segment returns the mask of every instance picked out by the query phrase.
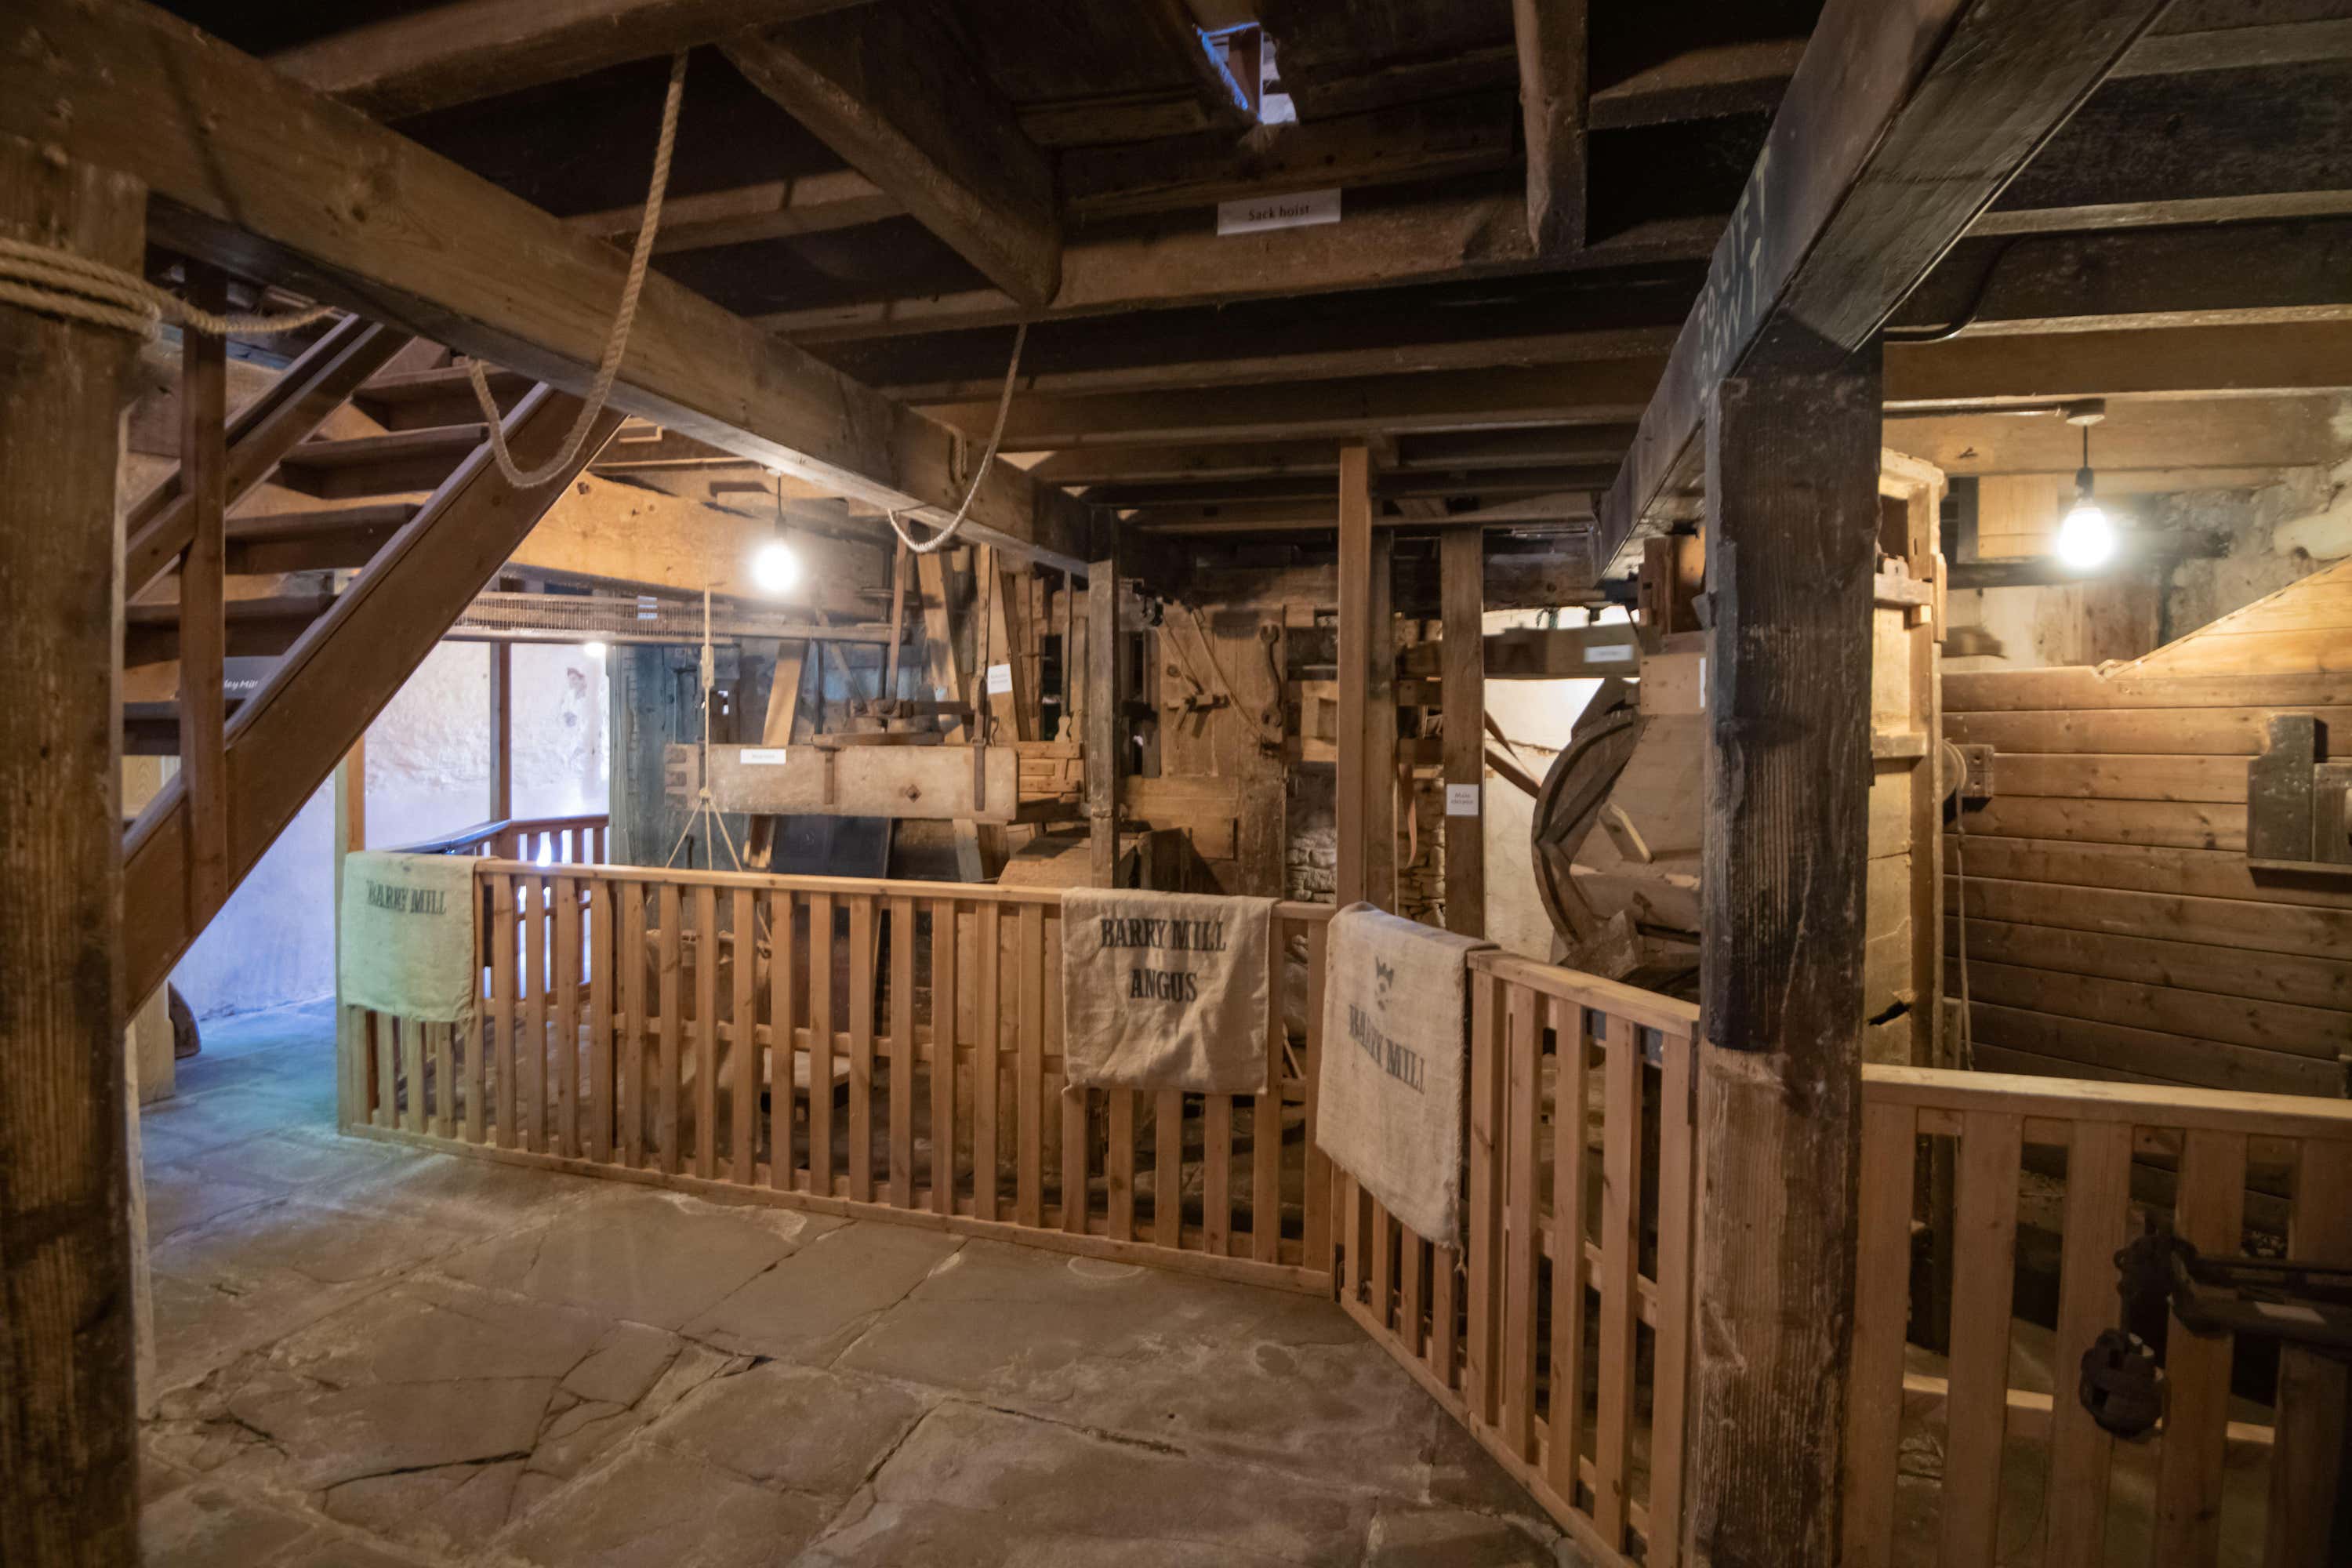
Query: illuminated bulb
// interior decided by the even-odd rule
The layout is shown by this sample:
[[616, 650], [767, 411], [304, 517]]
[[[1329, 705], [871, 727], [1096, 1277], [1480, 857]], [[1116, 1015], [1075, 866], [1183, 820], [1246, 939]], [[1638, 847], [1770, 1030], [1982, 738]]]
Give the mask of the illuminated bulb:
[[2063, 520], [2055, 542], [2055, 553], [2063, 564], [2075, 571], [2089, 571], [2105, 564], [2114, 554], [2117, 544], [2116, 529], [2104, 510], [2087, 497], [2078, 501]]
[[606, 656], [608, 650], [605, 643], [600, 640], [592, 640], [583, 645], [583, 652], [592, 658], [602, 659]]
[[756, 585], [766, 594], [781, 594], [791, 589], [799, 581], [801, 569], [795, 552], [782, 540], [771, 540], [759, 547], [751, 563], [751, 576]]

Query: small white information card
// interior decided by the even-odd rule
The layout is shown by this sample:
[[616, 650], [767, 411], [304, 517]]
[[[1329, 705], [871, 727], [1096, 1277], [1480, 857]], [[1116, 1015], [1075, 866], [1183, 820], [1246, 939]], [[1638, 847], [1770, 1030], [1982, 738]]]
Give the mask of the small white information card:
[[741, 765], [782, 766], [787, 763], [787, 749], [782, 747], [770, 748], [759, 748], [746, 747], [738, 753]]
[[1470, 784], [1449, 784], [1446, 787], [1446, 812], [1449, 816], [1478, 816], [1481, 813], [1481, 786]]
[[1217, 234], [1225, 236], [1340, 222], [1341, 216], [1341, 190], [1335, 188], [1276, 196], [1245, 198], [1219, 203]]
[[1002, 695], [1010, 694], [1013, 689], [1010, 664], [1001, 663], [987, 666], [985, 689], [989, 695]]

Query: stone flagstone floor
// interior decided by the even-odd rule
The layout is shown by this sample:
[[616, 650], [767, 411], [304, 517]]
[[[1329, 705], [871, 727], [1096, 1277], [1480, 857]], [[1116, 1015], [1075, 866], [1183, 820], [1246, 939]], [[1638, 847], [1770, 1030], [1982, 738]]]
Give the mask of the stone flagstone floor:
[[161, 1398], [143, 1436], [147, 1562], [237, 1568], [382, 1568], [390, 1564], [530, 1564], [547, 1568], [730, 1568], [755, 1564], [1247, 1564], [1513, 1565], [1581, 1562], [1519, 1489], [1328, 1301], [917, 1230], [744, 1206], [345, 1139], [333, 1133], [332, 1014], [323, 1004], [214, 1024], [202, 1057], [181, 1064], [180, 1094], [144, 1116]]

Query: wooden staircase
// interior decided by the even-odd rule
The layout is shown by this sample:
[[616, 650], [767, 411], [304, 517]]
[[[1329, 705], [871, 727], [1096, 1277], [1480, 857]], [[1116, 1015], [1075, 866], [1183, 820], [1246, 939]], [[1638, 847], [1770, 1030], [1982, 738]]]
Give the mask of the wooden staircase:
[[[131, 672], [178, 660], [177, 699], [126, 702], [122, 714], [126, 753], [179, 755], [184, 766], [126, 831], [125, 974], [132, 996], [149, 994], [374, 717], [622, 422], [607, 409], [572, 463], [546, 484], [520, 491], [499, 474], [463, 367], [390, 368], [418, 357], [408, 335], [352, 317], [336, 324], [260, 397], [231, 417], [221, 412], [220, 343], [191, 337], [184, 353], [182, 464], [126, 512], [122, 663]], [[488, 376], [517, 464], [528, 469], [558, 449], [582, 405], [571, 395], [501, 370]], [[277, 669], [241, 702], [219, 698], [224, 658], [279, 656]], [[318, 500], [317, 508], [245, 511], [266, 484]], [[345, 407], [364, 415], [379, 433], [321, 438], [319, 432]]]

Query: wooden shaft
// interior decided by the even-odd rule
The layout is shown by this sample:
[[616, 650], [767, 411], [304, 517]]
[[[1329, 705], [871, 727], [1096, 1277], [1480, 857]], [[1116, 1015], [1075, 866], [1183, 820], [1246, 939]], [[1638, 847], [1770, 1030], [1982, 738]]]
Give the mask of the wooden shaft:
[[1697, 1355], [1689, 1521], [1694, 1562], [1828, 1566], [1837, 1555], [1845, 1392], [1853, 1348], [1870, 705], [1872, 577], [1878, 516], [1879, 373], [1867, 355], [1837, 371], [1783, 371], [1724, 381], [1709, 400], [1706, 466], [1712, 512], [1706, 576], [1713, 610], [1707, 670], [1706, 822], [1702, 876], [1702, 1051], [1697, 1125], [1704, 1185], [1696, 1284]]
[[1119, 710], [1119, 657], [1122, 642], [1117, 618], [1118, 563], [1115, 557], [1092, 563], [1087, 581], [1086, 666], [1084, 672], [1084, 738], [1086, 801], [1090, 827], [1090, 885], [1106, 889], [1115, 884], [1118, 852], [1118, 784], [1126, 730]]
[[[350, 853], [365, 847], [365, 738], [363, 732], [334, 771], [332, 788], [334, 816], [332, 861], [333, 917], [339, 923], [346, 859]], [[360, 1009], [337, 1006], [339, 1124], [346, 1128], [366, 1120], [364, 1037]]]
[[506, 821], [513, 816], [512, 766], [512, 645], [505, 643], [490, 644], [488, 718], [490, 734], [489, 821]]
[[[225, 340], [184, 328], [182, 342], [181, 440], [183, 493], [190, 503], [191, 535], [178, 577], [180, 756], [189, 805], [186, 892], [192, 921], [201, 921], [227, 897], [224, 671], [226, 637], [225, 609], [226, 476], [226, 346]], [[197, 307], [218, 313], [226, 308], [226, 279], [217, 268], [193, 260], [187, 263], [187, 295]]]
[[[0, 658], [12, 675], [0, 706], [0, 874], [10, 893], [0, 904], [0, 1052], [9, 1080], [0, 1098], [0, 1559], [16, 1568], [97, 1568], [137, 1561], [134, 1333], [125, 1144], [119, 626], [120, 561], [115, 507], [121, 410], [138, 341], [121, 331], [0, 305], [0, 574], [10, 601], [0, 619]], [[142, 263], [146, 193], [138, 182], [0, 135], [0, 231], [135, 272]]]
[[1360, 444], [1340, 449], [1339, 491], [1339, 586], [1338, 664], [1339, 694], [1336, 722], [1339, 752], [1335, 795], [1336, 857], [1335, 900], [1341, 908], [1366, 897], [1366, 826], [1364, 817], [1365, 731], [1372, 531], [1369, 448]]
[[1444, 752], [1445, 918], [1448, 930], [1469, 935], [1486, 934], [1486, 910], [1484, 808], [1485, 736], [1483, 597], [1484, 594], [1484, 540], [1477, 531], [1453, 530], [1441, 536]]

